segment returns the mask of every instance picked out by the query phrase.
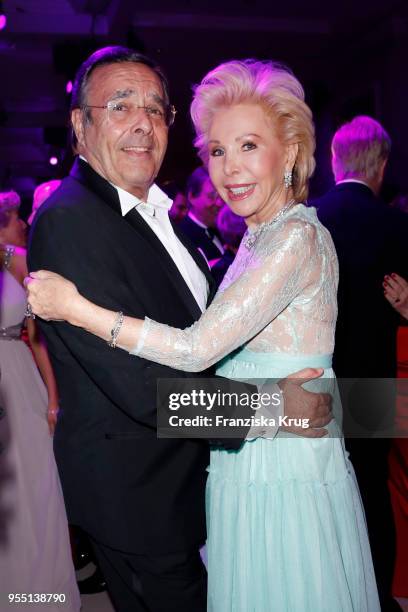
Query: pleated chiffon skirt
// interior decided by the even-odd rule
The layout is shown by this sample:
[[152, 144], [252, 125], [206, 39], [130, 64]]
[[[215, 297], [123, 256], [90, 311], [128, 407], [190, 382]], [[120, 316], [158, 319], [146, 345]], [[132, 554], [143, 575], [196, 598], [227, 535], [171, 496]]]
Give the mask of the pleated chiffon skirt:
[[[308, 439], [281, 433], [273, 440], [260, 439], [244, 442], [239, 451], [212, 450], [207, 488], [209, 598], [208, 611], [216, 612], [376, 612], [380, 609], [363, 508], [353, 468], [348, 458], [337, 422], [331, 421], [329, 435], [323, 439]], [[218, 375], [242, 380], [280, 378], [306, 367], [323, 367], [327, 390], [334, 392], [334, 374], [331, 368], [331, 355], [309, 356], [256, 353], [244, 349], [219, 364]], [[306, 385], [311, 388], [318, 386], [312, 382]]]

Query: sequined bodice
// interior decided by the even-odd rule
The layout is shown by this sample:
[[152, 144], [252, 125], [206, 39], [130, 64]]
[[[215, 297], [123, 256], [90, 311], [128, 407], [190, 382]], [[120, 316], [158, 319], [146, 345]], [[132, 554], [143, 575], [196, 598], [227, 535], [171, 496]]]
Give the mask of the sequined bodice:
[[295, 355], [308, 355], [329, 354], [333, 352], [337, 306], [338, 264], [334, 246], [329, 233], [318, 221], [315, 209], [297, 204], [275, 223], [265, 228], [251, 246], [247, 246], [244, 239], [233, 263], [229, 269], [213, 302], [197, 323], [184, 330], [178, 330], [146, 319], [143, 328], [143, 341], [136, 352], [141, 356], [172, 367], [189, 371], [198, 371], [208, 367], [239, 347], [244, 345], [253, 352], [280, 352]]
[[19, 330], [22, 326], [24, 319], [24, 315], [26, 304], [26, 294], [23, 288], [8, 270], [0, 268], [0, 334], [11, 335], [14, 337], [19, 337]]

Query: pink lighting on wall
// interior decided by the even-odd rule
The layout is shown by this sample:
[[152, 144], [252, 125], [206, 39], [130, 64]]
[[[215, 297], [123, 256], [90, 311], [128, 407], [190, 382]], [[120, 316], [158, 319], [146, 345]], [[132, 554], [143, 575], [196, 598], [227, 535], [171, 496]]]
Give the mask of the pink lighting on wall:
[[55, 166], [58, 164], [58, 158], [55, 156], [51, 156], [49, 159], [49, 161], [50, 165]]
[[72, 81], [68, 81], [66, 85], [66, 93], [69, 94], [73, 91], [72, 90], [73, 86]]
[[5, 14], [0, 14], [0, 31], [4, 29], [6, 29], [5, 28], [7, 24], [7, 19]]

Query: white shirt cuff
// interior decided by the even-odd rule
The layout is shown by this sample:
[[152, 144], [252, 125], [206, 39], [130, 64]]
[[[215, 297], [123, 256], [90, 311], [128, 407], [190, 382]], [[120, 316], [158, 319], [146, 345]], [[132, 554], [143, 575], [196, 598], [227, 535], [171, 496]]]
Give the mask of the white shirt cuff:
[[284, 399], [283, 394], [277, 383], [269, 383], [259, 387], [259, 393], [265, 394], [269, 394], [270, 398], [270, 404], [266, 406], [262, 405], [259, 409], [254, 412], [253, 418], [254, 424], [250, 429], [245, 439], [249, 440], [261, 437], [267, 439], [273, 440], [277, 435], [280, 425], [281, 418], [284, 416]]

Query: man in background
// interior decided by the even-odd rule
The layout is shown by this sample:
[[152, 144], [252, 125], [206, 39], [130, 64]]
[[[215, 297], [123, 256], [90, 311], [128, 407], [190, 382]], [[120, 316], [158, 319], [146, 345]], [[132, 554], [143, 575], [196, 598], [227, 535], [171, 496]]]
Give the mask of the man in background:
[[224, 253], [218, 260], [214, 260], [211, 271], [216, 283], [217, 287], [220, 285], [228, 269], [234, 260], [240, 245], [242, 238], [246, 231], [247, 227], [243, 217], [236, 215], [226, 203], [221, 209], [217, 218], [217, 227], [223, 242]]
[[[391, 141], [386, 131], [378, 122], [368, 116], [358, 116], [337, 131], [332, 139], [332, 168], [336, 184], [327, 194], [312, 203], [316, 207], [320, 220], [330, 231], [338, 254], [340, 275], [338, 298], [339, 308], [333, 366], [338, 377], [377, 380], [364, 383], [364, 393], [351, 394], [347, 398], [359, 397], [346, 404], [345, 432], [355, 436], [355, 424], [362, 425], [368, 433], [383, 420], [392, 422], [392, 401], [384, 400], [385, 379], [396, 377], [396, 340], [398, 317], [384, 298], [383, 277], [394, 272], [407, 273], [406, 247], [408, 238], [408, 217], [386, 205], [379, 196], [391, 147]], [[387, 485], [390, 439], [367, 439], [351, 438], [346, 441], [357, 476], [365, 508], [382, 609], [387, 610], [400, 609], [390, 594], [395, 556], [395, 532], [389, 493]], [[348, 421], [351, 409], [352, 419]]]
[[220, 258], [224, 251], [221, 238], [216, 227], [217, 216], [224, 203], [218, 195], [209, 177], [207, 170], [203, 167], [199, 167], [188, 177], [186, 190], [189, 207], [189, 211], [186, 217], [179, 225], [182, 230], [190, 239], [204, 254], [208, 261]]

